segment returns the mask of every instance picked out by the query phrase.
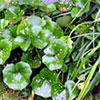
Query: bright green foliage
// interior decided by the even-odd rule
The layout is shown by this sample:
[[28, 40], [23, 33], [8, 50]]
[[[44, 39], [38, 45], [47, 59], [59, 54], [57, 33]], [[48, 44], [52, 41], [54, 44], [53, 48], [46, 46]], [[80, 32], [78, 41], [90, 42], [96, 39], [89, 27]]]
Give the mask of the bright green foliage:
[[32, 73], [32, 71], [29, 65], [30, 64], [28, 64], [24, 62], [20, 62], [15, 65], [13, 64], [7, 64], [3, 71], [3, 73], [4, 83], [7, 84], [9, 88], [16, 90], [22, 90], [23, 89], [29, 84], [30, 80], [30, 76]]
[[74, 4], [75, 2], [75, 5], [81, 8], [84, 7], [85, 4], [88, 3], [87, 0], [72, 0], [73, 2]]
[[[100, 37], [100, 0], [59, 0], [54, 3], [47, 3], [42, 0], [0, 0], [0, 79], [7, 87], [7, 91], [13, 91], [17, 90], [25, 100], [31, 99], [33, 100], [37, 99], [38, 100], [76, 100], [78, 97], [78, 100], [84, 99], [85, 100], [85, 96], [89, 95], [90, 93], [93, 94], [92, 91], [95, 91], [95, 87], [100, 81], [99, 74], [99, 66], [100, 58], [98, 61], [97, 59], [100, 53], [100, 41], [99, 43]], [[0, 100], [13, 100], [5, 97], [4, 99], [5, 93], [2, 99], [0, 94]], [[3, 90], [0, 88], [0, 92]], [[21, 99], [20, 97], [16, 99]]]
[[6, 4], [8, 3], [4, 0], [0, 0], [0, 4]]
[[83, 15], [85, 13], [89, 11], [90, 7], [90, 1], [92, 0], [72, 0], [76, 7], [73, 7], [71, 13], [72, 17], [74, 18], [75, 17], [79, 17]]
[[37, 55], [33, 58], [35, 59], [32, 59], [32, 53], [28, 52], [27, 52], [25, 53], [24, 53], [21, 59], [23, 61], [29, 63], [32, 68], [37, 68], [41, 66], [41, 56]]
[[22, 15], [23, 17], [24, 12], [25, 11], [21, 10], [19, 6], [15, 7], [16, 6], [12, 6], [8, 8], [5, 12], [5, 19], [8, 20], [13, 23], [16, 23], [21, 20]]
[[74, 19], [75, 16], [80, 17], [78, 16], [83, 15], [79, 13], [80, 9], [78, 7], [74, 7], [76, 8], [73, 8], [71, 12], [71, 15]]
[[66, 50], [67, 52], [66, 48], [67, 49], [66, 45], [67, 46], [65, 42], [63, 40], [59, 39], [54, 39], [53, 41], [52, 39], [49, 45], [45, 50], [44, 48], [44, 53], [49, 56], [53, 56], [56, 55], [60, 60], [60, 58], [63, 59], [66, 55]]
[[66, 43], [66, 48], [65, 46], [67, 53], [65, 54], [69, 55], [70, 55], [70, 54], [72, 51], [72, 46], [73, 42], [70, 37], [71, 36], [62, 36], [61, 39], [62, 40]]
[[49, 19], [49, 20], [46, 21], [46, 26], [45, 24], [44, 28], [50, 30], [53, 34], [55, 37], [60, 38], [62, 35], [63, 37], [63, 32], [61, 28], [60, 29], [59, 25]]
[[20, 35], [29, 35], [30, 29], [29, 30], [30, 26], [30, 22], [26, 20], [22, 21], [19, 25], [17, 29], [17, 34]]
[[3, 65], [8, 58], [9, 58], [12, 47], [12, 43], [5, 39], [1, 39], [3, 40], [0, 40], [0, 65]]
[[52, 71], [54, 70], [61, 69], [63, 66], [63, 60], [59, 60], [55, 55], [55, 57], [51, 56], [47, 56], [45, 54], [42, 58], [43, 63]]
[[[49, 27], [48, 23], [48, 21], [46, 25], [46, 20], [43, 20], [39, 17], [33, 15], [29, 17], [28, 16], [27, 20], [22, 21], [19, 25], [17, 29], [17, 34], [20, 35], [21, 35], [21, 37], [17, 37], [15, 40], [16, 43], [17, 41], [16, 42], [17, 38], [19, 41], [20, 42], [21, 42], [18, 38], [23, 38], [22, 35], [24, 35], [26, 39], [26, 37], [28, 38], [25, 40], [30, 41], [32, 41], [33, 46], [35, 46], [37, 48], [42, 49], [48, 45], [50, 41], [50, 37], [51, 38], [53, 37], [53, 33], [54, 33], [60, 36], [56, 36], [59, 37], [63, 36], [61, 34], [63, 33], [59, 26], [55, 23], [51, 21], [50, 22], [50, 26], [53, 25], [52, 28], [52, 30], [50, 30], [46, 27]], [[25, 46], [20, 47], [24, 49], [22, 50], [26, 51], [27, 50], [27, 46], [26, 49], [26, 50], [23, 48]], [[20, 45], [19, 43], [19, 46], [24, 45], [23, 44], [23, 43]], [[58, 28], [56, 32], [55, 28]], [[30, 43], [28, 42], [28, 46]], [[59, 28], [60, 30], [60, 31], [58, 30]]]
[[23, 51], [25, 51], [29, 48], [31, 43], [31, 39], [28, 39], [26, 35], [26, 37], [24, 36], [19, 36], [15, 38], [14, 43], [16, 45], [21, 47]]
[[46, 8], [47, 10], [48, 8], [48, 12], [52, 12], [56, 10], [56, 6], [53, 4], [48, 4]]
[[51, 93], [53, 98], [53, 100], [59, 100], [57, 99], [62, 100], [67, 100], [67, 94], [66, 89], [64, 89], [63, 85], [59, 83], [56, 83], [52, 85], [52, 89]]
[[45, 98], [51, 97], [52, 95], [53, 100], [58, 100], [59, 97], [59, 100], [65, 100], [69, 99], [67, 100], [73, 99], [78, 95], [78, 91], [77, 87], [76, 87], [74, 82], [69, 80], [69, 82], [68, 80], [65, 84], [65, 87], [61, 84], [57, 76], [57, 73], [52, 72], [45, 68], [45, 69], [42, 70], [39, 75], [35, 76], [33, 79], [32, 84], [32, 88], [35, 94], [36, 94]]
[[45, 68], [45, 69], [42, 70], [39, 75], [38, 75], [34, 77], [31, 86], [32, 84], [32, 88], [34, 92], [34, 93], [45, 98], [51, 97], [51, 85], [55, 83], [55, 82], [59, 82], [59, 80], [57, 76], [57, 73], [51, 71]]
[[77, 85], [76, 87], [74, 81], [68, 80], [65, 84], [65, 88], [67, 89], [68, 93], [67, 92], [68, 96], [68, 100], [73, 100], [78, 94], [78, 90]]
[[47, 30], [42, 30], [42, 31], [35, 33], [33, 33], [33, 35], [32, 44], [36, 47], [40, 49], [42, 49], [47, 46], [50, 40], [51, 32]]
[[32, 25], [33, 26], [42, 26], [43, 23], [41, 18], [37, 16], [33, 15], [29, 17], [28, 20]]
[[44, 52], [45, 54], [42, 59], [43, 63], [46, 64], [47, 67], [51, 70], [61, 69], [63, 66], [63, 60], [66, 56], [67, 54], [67, 56], [71, 53], [72, 47], [72, 42], [70, 38], [71, 37], [61, 37], [61, 39], [53, 39], [50, 43], [46, 49], [44, 49]]
[[8, 20], [2, 19], [0, 21], [0, 32], [3, 31], [4, 28], [8, 26], [9, 22]]

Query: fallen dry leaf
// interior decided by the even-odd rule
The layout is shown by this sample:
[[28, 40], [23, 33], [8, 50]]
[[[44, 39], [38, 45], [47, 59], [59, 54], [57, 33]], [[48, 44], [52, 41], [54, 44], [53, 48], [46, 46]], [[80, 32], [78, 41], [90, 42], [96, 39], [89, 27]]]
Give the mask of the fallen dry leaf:
[[28, 100], [34, 100], [34, 92], [32, 91], [33, 92], [29, 95]]

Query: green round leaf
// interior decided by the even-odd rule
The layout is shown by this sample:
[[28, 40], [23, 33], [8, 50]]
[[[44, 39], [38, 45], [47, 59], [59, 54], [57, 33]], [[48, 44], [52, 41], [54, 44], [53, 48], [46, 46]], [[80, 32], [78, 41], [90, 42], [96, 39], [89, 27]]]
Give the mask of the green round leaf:
[[46, 8], [48, 12], [52, 12], [56, 10], [56, 6], [53, 4], [48, 4]]
[[65, 57], [67, 53], [67, 46], [66, 42], [60, 39], [54, 39], [53, 41], [52, 39], [49, 45], [45, 50], [44, 48], [44, 53], [49, 56], [54, 56], [55, 55], [60, 59], [66, 58]]
[[59, 80], [56, 73], [54, 72], [52, 72], [46, 68], [42, 70], [39, 75], [38, 75], [34, 77], [31, 85], [34, 92], [36, 94], [43, 97], [44, 98], [52, 97], [51, 96], [51, 85], [55, 83], [55, 82], [59, 82]]
[[67, 95], [66, 90], [64, 90], [60, 93], [56, 95], [58, 96], [53, 97], [53, 100], [67, 100]]
[[3, 70], [3, 79], [5, 84], [10, 88], [16, 90], [22, 90], [23, 89], [29, 84], [30, 80], [30, 76], [32, 73], [32, 71], [29, 65], [29, 64], [26, 63], [21, 61], [22, 62], [17, 63], [16, 65], [12, 64], [7, 64], [7, 65]]
[[69, 80], [65, 83], [65, 87], [68, 91], [68, 96], [69, 100], [73, 100], [78, 94], [78, 89], [76, 85], [75, 87], [75, 82], [71, 80]]
[[41, 58], [37, 55], [36, 55], [33, 60], [31, 64], [30, 62], [31, 67], [33, 65], [32, 69], [33, 68], [37, 68], [40, 67], [41, 63]]
[[2, 32], [2, 36], [4, 36], [4, 38], [10, 41], [14, 40], [13, 39], [13, 38], [9, 30], [7, 29], [6, 29]]
[[65, 16], [57, 18], [57, 21], [56, 19], [57, 24], [61, 26], [62, 27], [68, 27], [70, 24], [72, 20], [71, 16]]
[[27, 37], [23, 36], [17, 36], [14, 41], [14, 45], [20, 46], [21, 47], [23, 51], [28, 51], [26, 50], [30, 47], [31, 43], [31, 39], [26, 36]]
[[38, 26], [42, 26], [42, 19], [40, 17], [33, 15], [27, 18], [29, 19], [27, 19], [31, 24], [32, 26], [36, 26], [34, 25]]
[[29, 21], [27, 20], [22, 21], [18, 26], [17, 31], [18, 36], [19, 35], [29, 35], [30, 33], [30, 26], [31, 26]]
[[67, 100], [67, 93], [62, 84], [60, 83], [57, 83], [53, 84], [51, 89], [52, 89], [51, 93], [53, 100]]
[[51, 87], [49, 82], [47, 81], [43, 81], [41, 87], [35, 88], [34, 86], [34, 90], [35, 94], [36, 94], [45, 98], [47, 98], [51, 96]]
[[33, 38], [35, 34], [40, 34], [38, 33], [42, 31], [42, 27], [37, 25], [35, 25], [31, 27], [32, 33], [31, 34], [31, 38], [33, 35]]
[[61, 69], [63, 66], [63, 60], [59, 60], [55, 55], [55, 57], [51, 56], [47, 56], [45, 54], [42, 58], [42, 62], [49, 68], [49, 70], [53, 71], [54, 70]]
[[9, 58], [12, 47], [12, 43], [10, 41], [3, 39], [4, 40], [0, 40], [0, 63], [1, 65], [5, 63], [5, 61]]
[[4, 19], [0, 19], [0, 31], [4, 31], [3, 30], [7, 25], [8, 27], [9, 21]]
[[72, 51], [72, 46], [73, 42], [70, 37], [71, 36], [62, 36], [61, 39], [62, 40], [66, 43], [66, 48], [65, 46], [67, 53], [66, 51], [66, 55], [70, 55], [70, 54]]
[[37, 55], [33, 58], [35, 59], [32, 59], [32, 53], [27, 52], [25, 53], [24, 53], [21, 59], [21, 60], [30, 64], [31, 68], [36, 68], [40, 67], [41, 63], [41, 57]]
[[57, 73], [49, 70], [48, 68], [44, 68], [40, 73], [41, 78], [49, 81], [51, 83], [49, 84], [54, 84], [56, 82], [60, 82], [59, 78]]
[[24, 14], [24, 11], [19, 8], [21, 7], [17, 6], [10, 6], [5, 12], [5, 19], [9, 20], [10, 22], [15, 23], [19, 22]]
[[74, 18], [75, 17], [79, 17], [79, 16], [80, 12], [79, 14], [80, 8], [76, 7], [74, 7], [71, 12], [71, 16]]
[[36, 47], [40, 49], [42, 49], [47, 46], [50, 40], [51, 32], [48, 30], [42, 30], [41, 32], [37, 33], [33, 33], [32, 42], [32, 44]]
[[44, 29], [48, 29], [49, 30], [53, 33], [54, 37], [60, 38], [60, 37], [64, 35], [63, 32], [63, 31], [59, 26], [58, 24], [54, 22], [49, 19], [49, 20], [46, 21], [46, 26], [45, 24]]

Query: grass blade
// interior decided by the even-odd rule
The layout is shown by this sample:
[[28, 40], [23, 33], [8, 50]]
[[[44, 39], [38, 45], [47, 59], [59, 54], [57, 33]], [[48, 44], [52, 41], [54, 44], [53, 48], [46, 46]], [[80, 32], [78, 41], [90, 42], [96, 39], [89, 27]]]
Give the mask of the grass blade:
[[90, 81], [92, 78], [97, 67], [100, 61], [100, 55], [99, 57], [93, 66], [85, 82], [84, 88], [82, 89], [79, 95], [77, 100], [81, 100], [89, 85]]

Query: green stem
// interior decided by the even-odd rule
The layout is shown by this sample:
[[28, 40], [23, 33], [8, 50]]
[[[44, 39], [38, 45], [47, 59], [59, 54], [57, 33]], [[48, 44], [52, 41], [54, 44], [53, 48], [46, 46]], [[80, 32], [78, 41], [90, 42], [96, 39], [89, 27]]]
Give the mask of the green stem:
[[93, 54], [100, 46], [100, 45], [97, 45], [96, 47], [92, 49], [93, 50], [84, 57], [86, 58], [83, 58], [83, 60], [79, 67], [75, 73], [72, 78], [72, 80], [76, 80], [75, 79], [78, 75], [80, 71], [85, 64], [88, 60]]
[[70, 33], [69, 36], [71, 37], [72, 34], [76, 29], [85, 24], [92, 24], [94, 22], [92, 21], [87, 21], [89, 22], [84, 22], [80, 24], [79, 24], [74, 28], [73, 29]]

